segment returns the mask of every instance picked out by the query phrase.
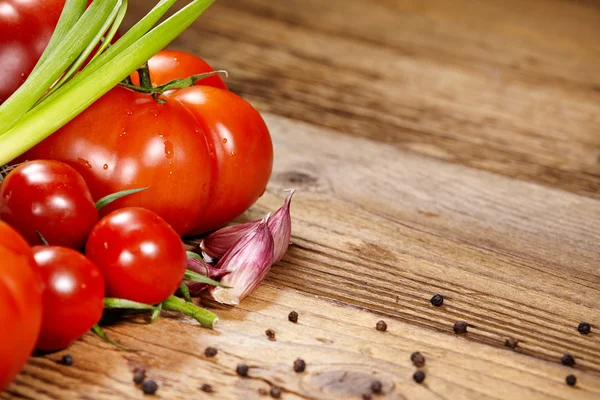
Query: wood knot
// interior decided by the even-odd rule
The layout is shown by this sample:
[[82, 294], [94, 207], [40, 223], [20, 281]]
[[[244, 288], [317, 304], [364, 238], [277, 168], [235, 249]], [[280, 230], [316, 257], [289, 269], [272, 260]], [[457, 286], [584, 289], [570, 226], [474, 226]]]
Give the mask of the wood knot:
[[290, 171], [279, 174], [277, 178], [280, 182], [293, 187], [308, 187], [316, 185], [318, 181], [317, 177], [301, 171]]

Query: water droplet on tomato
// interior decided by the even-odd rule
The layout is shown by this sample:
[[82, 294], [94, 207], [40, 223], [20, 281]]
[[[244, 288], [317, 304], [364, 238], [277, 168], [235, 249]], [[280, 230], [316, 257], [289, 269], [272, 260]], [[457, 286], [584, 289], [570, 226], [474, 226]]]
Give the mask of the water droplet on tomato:
[[104, 170], [108, 170], [108, 165], [106, 164], [104, 164], [103, 167]]
[[173, 158], [174, 154], [173, 155], [174, 150], [173, 147], [173, 143], [170, 141], [165, 141], [164, 144], [165, 155], [167, 159], [169, 159]]
[[133, 111], [129, 110], [125, 113], [128, 115], [133, 115]]
[[92, 167], [91, 163], [88, 161], [82, 158], [78, 158], [78, 162], [80, 163], [87, 168], [91, 169]]
[[227, 143], [228, 139], [227, 141], [227, 138], [224, 138], [222, 139], [223, 143]]

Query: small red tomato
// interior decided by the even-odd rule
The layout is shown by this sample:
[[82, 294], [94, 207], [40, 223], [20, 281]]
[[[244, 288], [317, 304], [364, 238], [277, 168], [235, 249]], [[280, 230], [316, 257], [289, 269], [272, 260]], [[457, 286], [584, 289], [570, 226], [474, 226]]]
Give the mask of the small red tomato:
[[42, 286], [29, 245], [20, 235], [6, 224], [0, 221], [0, 393], [9, 385], [29, 358], [39, 334], [42, 315]]
[[106, 282], [106, 296], [120, 298], [148, 304], [156, 304], [163, 301], [177, 290], [183, 278], [187, 264], [186, 250], [178, 234], [163, 219], [153, 212], [143, 208], [132, 207], [116, 210], [100, 220], [90, 234], [86, 247], [86, 254], [103, 272]]
[[7, 222], [21, 233], [33, 245], [41, 243], [36, 231], [40, 232], [50, 245], [57, 245], [80, 249], [84, 247], [87, 236], [98, 219], [98, 212], [89, 189], [83, 178], [75, 169], [68, 165], [60, 162], [47, 160], [38, 160], [24, 163], [16, 168], [7, 175], [0, 187], [0, 219]]
[[42, 326], [36, 348], [42, 350], [58, 350], [66, 347], [89, 331], [100, 319], [103, 312], [105, 285], [100, 269], [79, 252], [69, 248], [53, 246], [35, 246], [33, 252], [35, 261], [38, 266], [44, 285], [43, 297]]

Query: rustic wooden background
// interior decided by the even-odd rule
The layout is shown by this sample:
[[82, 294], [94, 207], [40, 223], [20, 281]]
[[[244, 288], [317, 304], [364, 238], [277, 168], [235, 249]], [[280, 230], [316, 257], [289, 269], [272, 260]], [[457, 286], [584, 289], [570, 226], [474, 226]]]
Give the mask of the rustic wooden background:
[[[287, 187], [299, 189], [292, 206], [294, 245], [258, 291], [238, 308], [220, 307], [205, 298], [202, 303], [219, 313], [222, 322], [216, 331], [204, 330], [191, 320], [169, 317], [149, 327], [124, 323], [107, 329], [113, 338], [141, 352], [123, 352], [88, 335], [64, 352], [33, 359], [1, 399], [135, 399], [144, 397], [132, 382], [132, 369], [142, 364], [159, 384], [158, 399], [224, 398], [243, 399], [263, 398], [272, 384], [282, 388], [282, 398], [359, 399], [375, 378], [383, 382], [384, 399], [599, 399], [600, 391], [600, 3], [593, 0], [369, 0], [220, 0], [170, 47], [193, 51], [230, 73], [228, 84], [262, 111], [274, 138], [276, 158], [270, 189], [244, 218], [255, 218], [280, 206]], [[425, 383], [414, 383], [410, 353], [419, 350], [426, 356]], [[156, 2], [132, 0], [128, 25]], [[469, 322], [469, 333], [458, 337], [451, 329], [456, 319]], [[308, 362], [306, 373], [294, 374], [291, 363], [299, 356]], [[249, 378], [239, 378], [234, 371], [238, 362], [251, 365]], [[75, 357], [75, 366], [63, 367], [54, 362], [68, 352]], [[443, 307], [433, 308], [428, 301], [435, 292], [446, 296]], [[581, 320], [591, 323], [593, 332], [585, 337], [575, 329]], [[560, 357], [567, 352], [575, 357], [576, 367], [561, 366]], [[206, 346], [215, 346], [220, 352], [213, 360], [202, 355]], [[291, 310], [299, 312], [298, 325], [286, 321]], [[577, 375], [576, 388], [565, 385], [567, 374]], [[374, 330], [380, 318], [388, 323], [388, 332]], [[507, 337], [519, 340], [516, 350], [504, 346]], [[215, 390], [209, 396], [198, 389], [206, 382]], [[277, 341], [269, 341], [264, 332], [274, 328]]]

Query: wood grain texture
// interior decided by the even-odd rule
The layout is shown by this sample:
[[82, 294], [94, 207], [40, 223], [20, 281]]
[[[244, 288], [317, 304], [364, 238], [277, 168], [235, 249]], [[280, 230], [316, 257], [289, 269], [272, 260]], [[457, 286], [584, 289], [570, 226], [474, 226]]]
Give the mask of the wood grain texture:
[[[123, 323], [106, 329], [111, 336], [140, 353], [122, 352], [88, 335], [64, 352], [32, 359], [18, 379], [0, 398], [59, 399], [130, 399], [145, 398], [132, 382], [132, 369], [143, 364], [160, 384], [160, 399], [214, 398], [233, 399], [266, 398], [258, 392], [274, 385], [283, 388], [283, 398], [359, 399], [375, 378], [383, 382], [385, 399], [600, 399], [600, 75], [600, 4], [577, 0], [430, 1], [379, 0], [366, 3], [356, 0], [218, 0], [214, 7], [171, 46], [203, 54], [214, 66], [230, 70], [229, 86], [252, 101], [263, 112], [273, 136], [276, 157], [273, 175], [266, 194], [241, 219], [255, 219], [281, 206], [285, 187], [299, 189], [292, 203], [293, 243], [284, 259], [272, 269], [264, 285], [238, 308], [224, 308], [204, 297], [201, 301], [222, 318], [217, 331], [204, 330], [192, 321], [169, 314], [150, 327]], [[426, 380], [421, 386], [413, 382], [410, 354], [418, 349], [426, 356]], [[153, 3], [132, 0], [130, 23]], [[243, 361], [251, 366], [250, 378], [236, 377], [235, 366]], [[75, 355], [75, 366], [68, 368], [55, 364], [65, 352]], [[307, 371], [299, 375], [291, 370], [297, 356], [307, 360]], [[453, 334], [453, 322], [468, 321], [467, 335]], [[445, 296], [444, 306], [435, 308], [428, 301], [435, 292]], [[567, 352], [577, 360], [573, 368], [560, 365], [560, 357]], [[207, 359], [202, 353], [209, 344], [220, 349], [216, 359]], [[581, 320], [592, 324], [592, 333], [584, 336], [576, 331]], [[567, 387], [563, 380], [571, 372], [579, 378], [576, 388]], [[301, 314], [298, 325], [286, 321], [291, 309]], [[205, 382], [213, 385], [215, 392], [208, 396], [198, 389]], [[388, 323], [387, 333], [373, 328], [380, 318]], [[269, 328], [276, 330], [277, 341], [269, 341], [264, 332]], [[508, 337], [520, 341], [513, 351], [504, 345]]]

